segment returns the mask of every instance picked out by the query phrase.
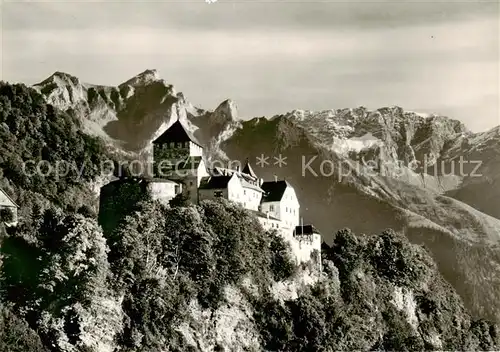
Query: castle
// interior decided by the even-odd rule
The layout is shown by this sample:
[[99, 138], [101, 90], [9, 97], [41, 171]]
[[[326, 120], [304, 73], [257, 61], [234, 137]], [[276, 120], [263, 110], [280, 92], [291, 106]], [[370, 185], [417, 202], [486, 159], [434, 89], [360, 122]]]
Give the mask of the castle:
[[138, 202], [146, 198], [157, 200], [167, 205], [175, 197], [182, 194], [189, 202], [196, 204], [203, 200], [210, 199], [224, 198], [239, 204], [254, 214], [266, 230], [274, 229], [289, 241], [298, 262], [305, 262], [309, 260], [313, 250], [321, 251], [321, 236], [311, 225], [303, 226], [300, 220], [300, 204], [294, 189], [288, 181], [275, 179], [268, 182], [258, 178], [248, 161], [243, 167], [239, 166], [234, 169], [222, 167], [207, 167], [203, 153], [204, 149], [197, 139], [178, 120], [153, 142], [153, 177], [130, 178], [124, 177], [109, 183], [101, 188], [99, 215], [99, 221], [105, 233], [114, 229], [124, 215]]

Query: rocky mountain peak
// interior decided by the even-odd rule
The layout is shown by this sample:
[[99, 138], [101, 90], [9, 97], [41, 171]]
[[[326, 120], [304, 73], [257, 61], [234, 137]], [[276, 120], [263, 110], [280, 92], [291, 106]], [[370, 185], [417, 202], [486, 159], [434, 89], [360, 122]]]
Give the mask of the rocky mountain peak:
[[47, 101], [51, 104], [65, 110], [71, 108], [73, 108], [86, 98], [86, 89], [83, 83], [76, 77], [65, 72], [57, 71], [41, 82], [32, 86], [38, 91], [45, 96]]
[[131, 148], [138, 148], [149, 141], [152, 135], [172, 120], [180, 118], [186, 118], [187, 113], [194, 114], [198, 113], [197, 109], [190, 104], [181, 93], [176, 92], [173, 86], [161, 79], [157, 71], [153, 69], [147, 69], [116, 87], [82, 83], [78, 78], [64, 72], [57, 72], [42, 82], [34, 86], [45, 98], [47, 102], [64, 110], [69, 110], [82, 121], [85, 132], [103, 137], [111, 141], [116, 141]]
[[214, 115], [219, 122], [225, 121], [224, 122], [236, 120], [238, 117], [237, 104], [230, 99], [228, 99], [224, 101], [214, 110]]
[[70, 82], [74, 85], [80, 84], [80, 80], [75, 76], [71, 75], [71, 74], [60, 71], [56, 71], [50, 76], [39, 84], [45, 84], [51, 82], [63, 82], [70, 83]]
[[122, 85], [129, 85], [133, 87], [140, 86], [142, 86], [150, 84], [154, 82], [161, 81], [161, 79], [157, 70], [155, 69], [146, 69], [146, 70], [140, 73], [123, 83]]

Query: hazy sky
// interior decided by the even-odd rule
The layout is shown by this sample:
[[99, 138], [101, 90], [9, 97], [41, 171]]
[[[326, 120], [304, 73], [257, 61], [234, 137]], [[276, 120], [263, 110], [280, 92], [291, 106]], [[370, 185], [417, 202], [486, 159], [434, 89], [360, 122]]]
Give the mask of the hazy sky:
[[471, 130], [480, 131], [500, 124], [499, 109], [499, 1], [473, 1], [362, 1], [357, 2], [323, 1], [263, 1], [221, 0], [213, 4], [206, 4], [203, 0], [120, 2], [74, 1], [16, 2], [5, 0], [2, 6], [2, 79], [14, 82], [36, 83], [56, 71], [68, 72], [89, 83], [115, 85], [146, 69], [155, 68], [166, 81], [172, 84], [194, 104], [211, 110], [228, 97], [237, 103], [242, 118], [269, 115], [300, 109], [314, 110], [363, 106], [370, 108], [397, 105], [409, 110], [439, 113], [462, 120]]

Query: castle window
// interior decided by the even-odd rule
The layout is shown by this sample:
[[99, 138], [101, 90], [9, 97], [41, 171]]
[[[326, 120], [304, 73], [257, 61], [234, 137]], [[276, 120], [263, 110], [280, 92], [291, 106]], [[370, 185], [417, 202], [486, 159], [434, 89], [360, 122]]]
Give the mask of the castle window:
[[215, 197], [222, 197], [223, 195], [223, 191], [215, 191], [214, 194]]
[[171, 142], [170, 144], [170, 148], [175, 148], [175, 142]]
[[270, 205], [270, 206], [269, 208], [272, 213], [274, 210], [274, 205]]

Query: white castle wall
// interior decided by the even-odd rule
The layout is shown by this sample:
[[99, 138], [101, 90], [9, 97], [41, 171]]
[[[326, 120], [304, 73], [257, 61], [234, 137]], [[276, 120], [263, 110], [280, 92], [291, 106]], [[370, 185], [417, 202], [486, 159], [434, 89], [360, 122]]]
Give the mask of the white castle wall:
[[157, 200], [166, 205], [169, 205], [169, 201], [175, 197], [181, 190], [181, 186], [176, 183], [171, 181], [165, 181], [162, 180], [158, 181], [153, 181], [148, 183], [148, 191], [150, 196], [153, 200]]
[[192, 142], [189, 142], [189, 146], [190, 156], [200, 156], [200, 158], [203, 154], [203, 148]]
[[243, 186], [241, 190], [243, 193], [239, 195], [241, 196], [243, 200], [243, 204], [245, 208], [256, 211], [258, 210], [261, 202], [262, 194], [262, 193], [256, 190], [248, 188], [243, 188]]
[[299, 235], [294, 237], [294, 252], [299, 262], [306, 262], [310, 260], [312, 252], [316, 249], [320, 254], [321, 250], [321, 236], [318, 234], [313, 234], [311, 235]]
[[269, 230], [273, 230], [273, 229], [277, 230], [280, 228], [281, 224], [281, 223], [279, 220], [271, 218], [267, 218], [261, 217], [259, 215], [258, 219], [262, 226], [266, 231]]
[[300, 215], [300, 204], [293, 188], [288, 186], [285, 191], [281, 200], [281, 204], [280, 209], [281, 212], [279, 217], [282, 221], [284, 226], [293, 230], [297, 226], [299, 225]]
[[309, 235], [302, 235], [294, 236], [292, 231], [286, 228], [281, 227], [278, 232], [282, 237], [290, 243], [291, 250], [296, 260], [296, 264], [307, 263], [312, 259], [311, 255], [316, 249], [320, 255], [321, 251], [321, 244], [322, 242], [321, 235], [317, 234]]

